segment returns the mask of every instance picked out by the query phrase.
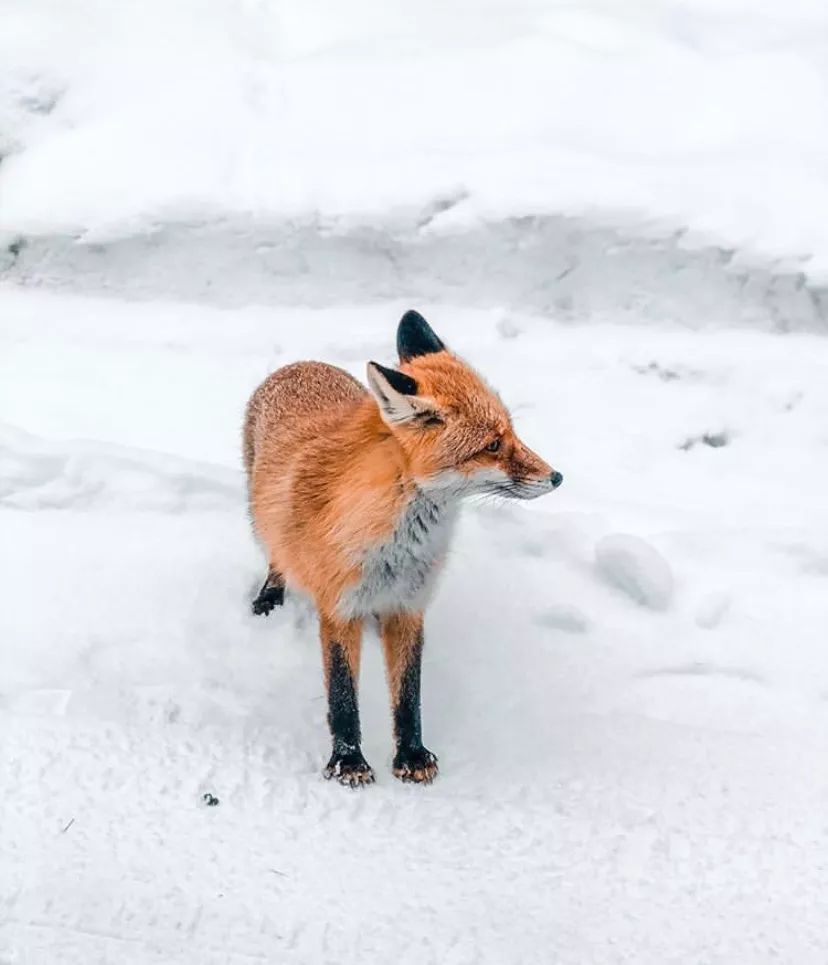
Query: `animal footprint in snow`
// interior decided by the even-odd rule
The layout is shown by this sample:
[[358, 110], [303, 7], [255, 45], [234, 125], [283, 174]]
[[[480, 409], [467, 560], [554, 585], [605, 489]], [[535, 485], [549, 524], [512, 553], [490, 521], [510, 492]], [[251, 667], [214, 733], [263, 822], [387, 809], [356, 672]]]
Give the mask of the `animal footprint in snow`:
[[509, 317], [502, 317], [496, 325], [496, 329], [499, 335], [505, 339], [513, 339], [519, 336], [522, 331]]
[[709, 594], [703, 598], [696, 610], [695, 622], [700, 627], [706, 629], [712, 629], [719, 625], [729, 609], [731, 604], [731, 598], [727, 593], [718, 592]]
[[534, 617], [536, 624], [569, 633], [585, 633], [589, 628], [589, 622], [586, 616], [576, 607], [563, 604], [550, 607], [539, 613]]
[[667, 561], [652, 545], [635, 536], [623, 534], [611, 534], [601, 538], [596, 547], [596, 563], [599, 571], [606, 580], [639, 604], [655, 610], [667, 610], [673, 596], [674, 582], [672, 571]]

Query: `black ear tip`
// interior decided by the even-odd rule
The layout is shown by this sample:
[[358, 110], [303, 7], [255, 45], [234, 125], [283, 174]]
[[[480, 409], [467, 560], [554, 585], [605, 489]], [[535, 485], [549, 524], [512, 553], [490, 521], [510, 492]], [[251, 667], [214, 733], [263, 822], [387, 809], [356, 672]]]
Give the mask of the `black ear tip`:
[[397, 345], [398, 353], [402, 361], [406, 361], [412, 358], [442, 351], [445, 346], [420, 313], [413, 309], [407, 311], [400, 320], [397, 333]]
[[395, 369], [391, 369], [373, 361], [369, 364], [376, 368], [391, 386], [394, 389], [401, 394], [406, 395], [416, 395], [418, 390], [417, 384], [415, 380], [409, 376]]

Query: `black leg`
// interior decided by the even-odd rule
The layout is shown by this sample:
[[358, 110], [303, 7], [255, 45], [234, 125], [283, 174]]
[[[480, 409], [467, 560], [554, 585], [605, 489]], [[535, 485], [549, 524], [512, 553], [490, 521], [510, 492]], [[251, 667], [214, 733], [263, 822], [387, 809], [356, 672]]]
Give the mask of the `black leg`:
[[437, 776], [438, 764], [436, 756], [423, 746], [420, 702], [423, 637], [422, 615], [416, 614], [400, 614], [385, 619], [381, 627], [391, 694], [396, 749], [393, 764], [394, 774], [405, 782], [430, 783]]
[[328, 721], [332, 739], [332, 754], [323, 774], [327, 779], [335, 778], [339, 783], [354, 787], [374, 782], [373, 771], [365, 760], [360, 747], [361, 741], [357, 686], [362, 626], [355, 621], [337, 626], [323, 619], [321, 628], [325, 663], [328, 698]]
[[252, 603], [252, 610], [255, 615], [268, 615], [275, 606], [282, 606], [284, 602], [285, 585], [284, 580], [279, 572], [271, 568], [265, 581], [257, 596]]

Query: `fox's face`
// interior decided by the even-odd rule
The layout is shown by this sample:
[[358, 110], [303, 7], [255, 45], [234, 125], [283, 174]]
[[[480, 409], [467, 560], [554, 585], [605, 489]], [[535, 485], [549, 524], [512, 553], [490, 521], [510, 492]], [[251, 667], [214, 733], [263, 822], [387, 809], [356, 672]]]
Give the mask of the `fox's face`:
[[454, 490], [461, 494], [488, 493], [529, 500], [559, 487], [564, 477], [521, 442], [514, 431], [508, 410], [496, 394], [468, 365], [450, 352], [420, 315], [410, 310], [403, 316], [396, 335], [401, 370], [388, 369], [373, 362], [368, 364], [368, 379], [384, 420], [408, 456], [413, 474], [423, 488]]

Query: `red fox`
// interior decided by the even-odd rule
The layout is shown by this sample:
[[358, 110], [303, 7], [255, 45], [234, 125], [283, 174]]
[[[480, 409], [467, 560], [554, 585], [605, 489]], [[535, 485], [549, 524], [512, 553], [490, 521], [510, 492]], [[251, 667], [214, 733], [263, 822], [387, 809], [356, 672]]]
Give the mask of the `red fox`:
[[320, 362], [297, 362], [275, 371], [258, 387], [248, 403], [244, 427], [244, 456], [254, 528], [269, 557], [268, 575], [252, 607], [262, 615], [283, 602], [285, 586], [310, 596], [318, 611], [333, 752], [323, 774], [353, 788], [374, 782], [374, 773], [362, 754], [357, 692], [363, 624], [369, 616], [378, 620], [386, 663], [395, 738], [394, 774], [405, 782], [430, 783], [438, 773], [437, 757], [422, 745], [420, 693], [424, 609], [447, 550], [460, 501], [469, 494], [492, 494], [529, 500], [557, 488], [564, 478], [517, 438], [505, 405], [472, 368], [447, 348], [420, 314], [411, 310], [402, 317], [397, 330], [398, 369], [367, 363], [369, 391], [346, 371]]

